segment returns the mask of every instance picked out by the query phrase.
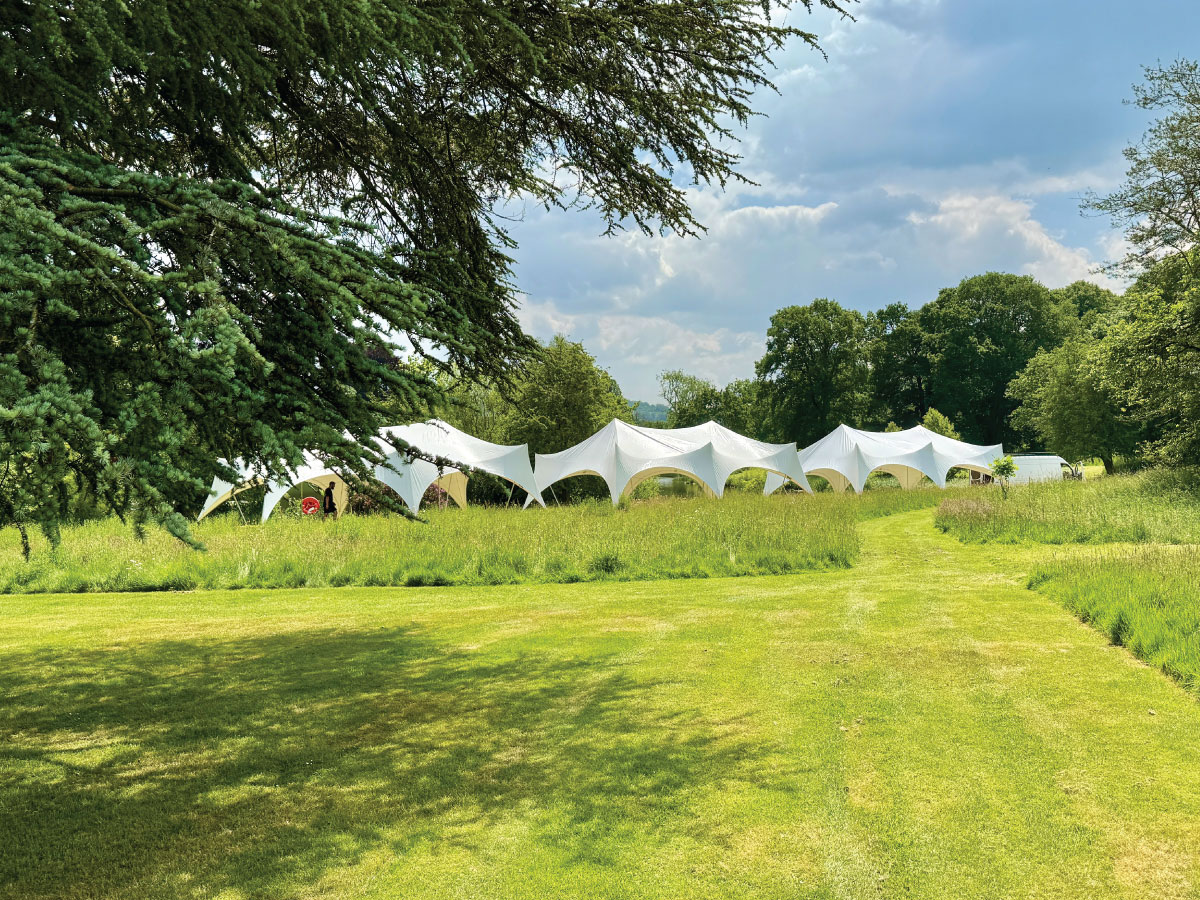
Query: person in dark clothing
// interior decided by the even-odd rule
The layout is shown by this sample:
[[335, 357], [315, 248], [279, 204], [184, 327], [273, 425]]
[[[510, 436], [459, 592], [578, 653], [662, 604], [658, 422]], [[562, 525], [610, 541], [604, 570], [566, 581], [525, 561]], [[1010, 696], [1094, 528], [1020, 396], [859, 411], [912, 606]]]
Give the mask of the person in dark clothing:
[[322, 512], [325, 517], [336, 517], [337, 509], [334, 499], [334, 492], [335, 482], [331, 481], [325, 491], [322, 506]]

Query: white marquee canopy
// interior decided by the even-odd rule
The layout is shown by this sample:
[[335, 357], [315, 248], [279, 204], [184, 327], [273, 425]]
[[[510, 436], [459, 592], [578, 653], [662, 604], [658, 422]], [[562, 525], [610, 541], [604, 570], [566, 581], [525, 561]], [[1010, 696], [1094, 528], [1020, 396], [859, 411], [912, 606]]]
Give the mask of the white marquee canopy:
[[694, 427], [674, 429], [659, 429], [636, 426], [615, 419], [593, 435], [575, 446], [558, 453], [536, 455], [535, 473], [538, 489], [543, 492], [556, 482], [576, 475], [593, 474], [605, 479], [613, 504], [647, 478], [665, 474], [683, 474], [693, 478], [714, 495], [722, 496], [729, 476], [742, 468], [761, 468], [792, 480], [807, 489], [808, 484], [793, 444], [772, 444], [750, 439], [711, 421]]
[[[388, 438], [396, 438], [427, 455], [451, 460], [504, 478], [528, 492], [531, 499], [545, 506], [536, 486], [527, 445], [508, 446], [495, 444], [473, 437], [438, 419], [425, 422], [382, 429], [377, 442], [391, 467], [380, 465], [375, 468], [375, 478], [393, 489], [413, 511], [417, 511], [428, 487], [437, 482], [459, 506], [465, 506], [467, 476], [457, 468], [445, 466], [440, 471], [435, 464], [423, 459], [409, 459], [406, 453], [396, 450]], [[296, 486], [307, 483], [324, 489], [331, 481], [334, 485], [334, 501], [339, 510], [346, 510], [350, 491], [341, 477], [316, 456], [306, 453], [304, 462], [290, 478], [269, 486], [263, 505], [262, 520], [266, 520], [283, 497]], [[235, 466], [243, 477], [237, 486], [218, 478], [214, 479], [209, 498], [198, 518], [202, 519], [236, 494], [263, 482], [260, 476], [239, 462]]]
[[[440, 420], [382, 429], [380, 443], [385, 452], [389, 450], [385, 442], [387, 438], [396, 438], [428, 455], [445, 458], [498, 476], [525, 490], [531, 500], [545, 506], [537, 487], [527, 445], [503, 445], [490, 443], [461, 431]], [[417, 459], [409, 461], [405, 453], [392, 451], [387, 454], [387, 461], [396, 471], [379, 465], [374, 472], [376, 478], [396, 491], [410, 508], [416, 511], [428, 487], [436, 482], [447, 491], [459, 506], [466, 506], [466, 476], [455, 468], [444, 467], [440, 475], [437, 466], [427, 460]]]
[[[1002, 445], [975, 445], [938, 434], [919, 425], [899, 432], [871, 432], [840, 425], [826, 436], [798, 453], [804, 472], [825, 478], [834, 490], [852, 489], [860, 494], [869, 475], [878, 470], [894, 476], [904, 488], [915, 487], [926, 476], [938, 487], [945, 487], [947, 473], [955, 467], [990, 474], [992, 461], [1003, 455]], [[767, 490], [768, 494], [784, 483], [782, 477], [768, 475]]]

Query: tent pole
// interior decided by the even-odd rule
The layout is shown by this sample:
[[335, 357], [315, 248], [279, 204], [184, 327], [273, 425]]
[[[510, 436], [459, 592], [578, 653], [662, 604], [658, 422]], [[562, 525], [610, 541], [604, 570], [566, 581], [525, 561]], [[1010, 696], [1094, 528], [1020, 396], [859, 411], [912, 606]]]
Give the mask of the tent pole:
[[241, 506], [238, 495], [239, 493], [236, 489], [231, 496], [239, 513], [239, 516], [243, 525], [247, 524], [245, 516]]

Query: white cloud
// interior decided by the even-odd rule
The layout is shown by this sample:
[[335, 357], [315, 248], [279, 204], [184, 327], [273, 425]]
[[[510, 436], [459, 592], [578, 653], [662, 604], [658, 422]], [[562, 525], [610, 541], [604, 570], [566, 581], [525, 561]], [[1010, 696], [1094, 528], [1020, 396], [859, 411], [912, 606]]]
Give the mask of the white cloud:
[[[1079, 217], [1077, 198], [1090, 190], [1104, 193], [1120, 181], [1124, 164], [1120, 153], [1145, 127], [1139, 112], [1119, 103], [1152, 48], [1172, 46], [1162, 36], [1187, 35], [1187, 27], [1125, 8], [1109, 10], [1111, 21], [1094, 23], [1052, 3], [1039, 10], [1039, 28], [1001, 5], [927, 0], [862, 0], [851, 23], [826, 12], [810, 17], [794, 9], [788, 24], [820, 33], [828, 61], [797, 40], [781, 55], [775, 75], [781, 94], [760, 93], [752, 103], [770, 118], [755, 118], [737, 150], [744, 156], [740, 171], [758, 184], [731, 183], [726, 191], [687, 185], [687, 198], [707, 231], [700, 240], [629, 233], [605, 239], [593, 214], [530, 211], [512, 230], [520, 245], [517, 281], [528, 294], [521, 314], [529, 329], [543, 338], [559, 330], [584, 341], [633, 397], [652, 399], [658, 371], [677, 366], [720, 381], [751, 376], [772, 312], [822, 295], [863, 311], [899, 300], [918, 307], [961, 279], [987, 271], [1028, 272], [1052, 288], [1082, 278], [1120, 289], [1096, 267], [1123, 254], [1122, 238], [1100, 221]], [[1177, 14], [1196, 24], [1198, 11]], [[1165, 11], [1165, 0], [1145, 0]]]
[[1015, 271], [1033, 276], [1048, 286], [1059, 286], [1081, 279], [1119, 290], [1121, 285], [1097, 270], [1097, 262], [1086, 248], [1066, 246], [1032, 216], [1033, 205], [1029, 202], [1002, 195], [981, 196], [957, 194], [941, 199], [937, 212], [931, 215], [913, 214], [909, 220], [930, 246], [939, 247], [943, 253], [966, 261], [978, 258], [981, 245], [988, 247], [993, 254], [1021, 260]]
[[757, 332], [738, 332], [723, 328], [707, 332], [682, 327], [669, 317], [603, 313], [564, 313], [552, 302], [528, 301], [521, 308], [522, 325], [543, 339], [558, 333], [583, 343], [617, 379], [626, 395], [632, 399], [653, 400], [658, 397], [657, 375], [666, 369], [677, 368], [699, 374], [719, 384], [752, 375], [755, 361], [763, 354], [764, 335]]

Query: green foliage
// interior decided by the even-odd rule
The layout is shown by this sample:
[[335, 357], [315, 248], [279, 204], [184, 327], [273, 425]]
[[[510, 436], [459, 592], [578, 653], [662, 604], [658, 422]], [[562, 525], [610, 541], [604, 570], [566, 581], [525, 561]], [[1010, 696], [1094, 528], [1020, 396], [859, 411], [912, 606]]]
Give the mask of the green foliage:
[[929, 359], [928, 402], [951, 418], [967, 440], [979, 443], [1019, 443], [1019, 436], [1007, 421], [1017, 403], [1006, 395], [1007, 387], [1039, 349], [1057, 347], [1073, 324], [1048, 290], [1031, 277], [989, 273], [964, 280], [957, 287], [940, 290], [937, 298], [919, 311], [918, 318], [925, 337], [925, 354]]
[[[623, 396], [617, 383], [578, 342], [572, 342], [560, 335], [538, 348], [526, 365], [503, 382], [481, 383], [447, 378], [448, 401], [438, 412], [447, 422], [473, 435], [501, 444], [528, 444], [531, 454], [557, 452], [581, 442], [613, 419], [632, 420], [637, 411]], [[583, 497], [608, 496], [600, 480], [584, 477], [557, 484], [547, 501], [565, 502]], [[504, 502], [509, 487], [493, 480], [489, 491], [479, 493], [486, 479], [468, 489], [477, 500]]]
[[1140, 276], [1113, 317], [1102, 344], [1098, 378], [1104, 391], [1109, 392], [1144, 429], [1150, 458], [1163, 463], [1191, 465], [1200, 457], [1200, 289], [1196, 285], [1197, 262], [1200, 258], [1200, 210], [1195, 202], [1200, 188], [1200, 67], [1195, 61], [1179, 60], [1146, 68], [1144, 84], [1134, 86], [1134, 102], [1143, 109], [1163, 112], [1138, 144], [1124, 150], [1129, 166], [1125, 183], [1106, 197], [1089, 197], [1084, 207], [1110, 216], [1115, 225], [1124, 227], [1131, 250], [1116, 266]]
[[64, 515], [66, 475], [137, 524], [158, 520], [180, 537], [214, 474], [233, 476], [213, 459], [240, 457], [270, 476], [298, 463], [303, 450], [317, 450], [351, 478], [367, 471], [357, 448], [383, 424], [423, 414], [443, 395], [424, 369], [389, 364], [407, 347], [467, 378], [502, 379], [531, 349], [516, 320], [507, 235], [493, 218], [493, 205], [518, 193], [544, 205], [591, 204], [613, 231], [625, 224], [694, 234], [699, 227], [671, 173], [681, 165], [699, 182], [735, 179], [731, 132], [748, 120], [753, 89], [766, 86], [770, 55], [792, 36], [815, 46], [815, 36], [772, 22], [772, 9], [754, 0], [628, 5], [450, 2], [430, 8], [400, 0], [276, 0], [238, 5], [162, 0], [28, 0], [0, 10], [0, 381], [0, 526], [38, 523], [52, 536]]
[[967, 496], [946, 497], [939, 507], [936, 519], [938, 527], [965, 541], [1014, 543], [1028, 541], [1051, 544], [1125, 542], [1200, 543], [1200, 470], [1150, 470], [1132, 475], [1119, 475], [1081, 482], [1071, 480], [1023, 485], [1012, 489], [1008, 503], [1002, 503], [991, 490], [972, 488]]
[[1079, 319], [1082, 328], [1089, 329], [1096, 327], [1102, 317], [1118, 308], [1121, 302], [1120, 296], [1091, 282], [1083, 281], [1076, 281], [1064, 287], [1052, 290], [1051, 294], [1060, 305], [1064, 315]]
[[1175, 259], [1166, 261], [1143, 275], [1127, 293], [1124, 313], [1112, 322], [1103, 340], [1096, 375], [1102, 389], [1117, 398], [1128, 417], [1143, 427], [1150, 459], [1170, 465], [1193, 465], [1200, 457], [1200, 286], [1193, 276], [1191, 259]]
[[1008, 484], [1010, 479], [1015, 476], [1018, 468], [1010, 454], [993, 461], [991, 465], [991, 475], [1000, 485], [1002, 498], [1008, 500]]
[[865, 321], [861, 314], [826, 299], [816, 299], [810, 305], [785, 307], [772, 316], [767, 336], [765, 353], [755, 366], [766, 411], [766, 430], [777, 441], [796, 441], [801, 447], [811, 443], [842, 423], [857, 423], [866, 408], [869, 370], [865, 354]]
[[926, 354], [926, 335], [922, 330], [918, 316], [902, 303], [894, 303], [866, 315], [867, 354], [870, 364], [870, 416], [877, 423], [892, 420], [918, 422], [928, 409], [929, 360]]
[[804, 446], [842, 423], [869, 428], [902, 427], [921, 422], [942, 434], [951, 432], [976, 443], [1019, 442], [1019, 434], [1003, 420], [1016, 405], [1005, 393], [1010, 383], [1040, 349], [1056, 347], [1067, 336], [1095, 323], [1116, 301], [1111, 293], [1080, 282], [1053, 293], [1028, 276], [987, 273], [940, 291], [936, 299], [914, 312], [898, 302], [864, 316], [828, 300], [817, 300], [808, 307], [786, 307], [772, 318], [766, 353], [757, 365], [765, 431], [777, 439], [795, 439]]
[[223, 472], [215, 458], [250, 455], [269, 474], [298, 463], [303, 449], [318, 446], [352, 476], [365, 468], [352, 438], [367, 439], [380, 421], [379, 390], [386, 390], [412, 410], [434, 397], [433, 384], [419, 371], [388, 367], [367, 354], [368, 348], [391, 347], [386, 331], [466, 353], [470, 330], [405, 280], [401, 266], [389, 256], [362, 248], [365, 227], [304, 213], [272, 193], [234, 182], [145, 175], [105, 164], [90, 154], [64, 150], [9, 121], [0, 155], [0, 482], [0, 526], [35, 521], [50, 531], [67, 515], [66, 478], [138, 524], [158, 520], [178, 537], [188, 537], [181, 511], [195, 512], [213, 476]]
[[1037, 435], [1045, 448], [1071, 461], [1099, 457], [1109, 475], [1115, 472], [1115, 455], [1132, 453], [1136, 445], [1140, 429], [1125, 413], [1112, 388], [1105, 384], [1112, 377], [1104, 372], [1107, 364], [1100, 341], [1087, 334], [1068, 340], [1054, 350], [1040, 350], [1008, 387], [1008, 396], [1019, 404], [1012, 414], [1013, 425], [1019, 430]]
[[661, 391], [669, 409], [666, 423], [669, 428], [689, 427], [713, 421], [741, 434], [753, 437], [760, 433], [762, 427], [758, 385], [753, 381], [746, 379], [736, 380], [719, 389], [709, 381], [677, 370], [668, 370], [659, 375]]
[[921, 425], [930, 431], [959, 441], [960, 436], [950, 419], [934, 408], [930, 408], [922, 418]]
[[1089, 196], [1085, 208], [1111, 216], [1115, 226], [1123, 227], [1131, 249], [1119, 265], [1128, 271], [1143, 272], [1169, 257], [1190, 257], [1200, 241], [1200, 209], [1195, 201], [1200, 192], [1200, 64], [1194, 61], [1181, 59], [1166, 65], [1149, 66], [1144, 71], [1145, 83], [1134, 86], [1134, 103], [1143, 110], [1164, 111], [1162, 117], [1153, 122], [1140, 143], [1123, 151], [1128, 164], [1125, 183], [1106, 197]]
[[713, 420], [720, 414], [721, 402], [721, 392], [711, 381], [676, 370], [668, 370], [659, 374], [660, 391], [668, 407], [667, 426], [671, 428], [689, 427]]
[[614, 419], [630, 420], [632, 412], [617, 383], [579, 343], [570, 341], [560, 335], [553, 338], [524, 370], [519, 382], [515, 385], [501, 424], [501, 432], [508, 443], [527, 443], [532, 453], [554, 453], [578, 444]]

